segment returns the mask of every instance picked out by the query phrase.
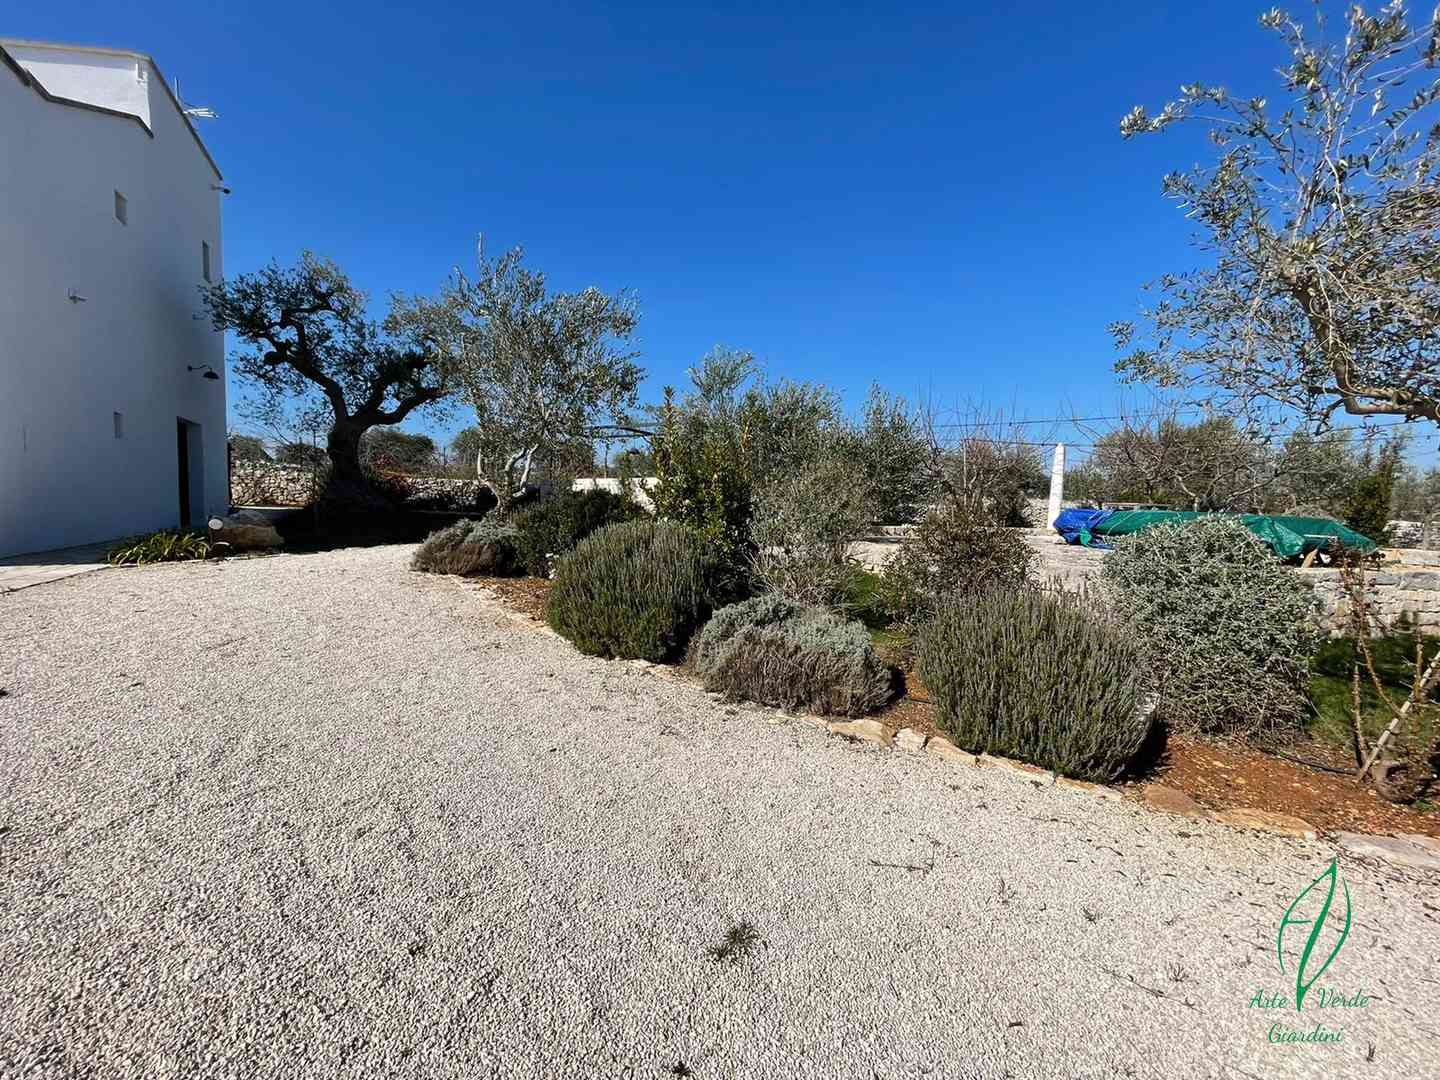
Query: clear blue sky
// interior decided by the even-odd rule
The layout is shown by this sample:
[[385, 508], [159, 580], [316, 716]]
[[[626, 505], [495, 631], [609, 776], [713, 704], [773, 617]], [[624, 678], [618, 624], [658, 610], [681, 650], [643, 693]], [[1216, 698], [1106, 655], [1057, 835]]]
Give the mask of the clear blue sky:
[[134, 49], [152, 54], [189, 99], [220, 113], [201, 130], [234, 193], [225, 204], [225, 269], [230, 276], [309, 248], [334, 258], [372, 292], [435, 290], [453, 265], [470, 262], [479, 231], [493, 250], [519, 243], [558, 287], [632, 288], [644, 308], [639, 341], [652, 397], [717, 342], [753, 350], [774, 373], [832, 383], [856, 402], [873, 379], [906, 394], [983, 400], [1034, 415], [1113, 413], [1119, 396], [1105, 324], [1133, 313], [1142, 281], [1194, 264], [1187, 223], [1158, 193], [1163, 172], [1209, 156], [1198, 131], [1122, 142], [1117, 121], [1136, 102], [1156, 109], [1186, 81], [1221, 82], [1240, 92], [1273, 94], [1280, 51], [1258, 24], [1260, 0], [1189, 5], [1044, 3], [987, 14], [958, 5], [630, 5], [388, 3], [76, 1], [11, 7], [0, 34]]

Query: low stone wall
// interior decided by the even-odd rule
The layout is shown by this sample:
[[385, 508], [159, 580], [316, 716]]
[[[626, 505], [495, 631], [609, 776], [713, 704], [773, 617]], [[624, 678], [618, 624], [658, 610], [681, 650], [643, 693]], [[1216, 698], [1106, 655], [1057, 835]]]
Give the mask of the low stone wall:
[[1422, 549], [1432, 551], [1440, 547], [1440, 521], [1391, 520], [1387, 524], [1392, 541], [1398, 548], [1409, 549]]
[[316, 475], [310, 468], [253, 460], [236, 460], [231, 463], [230, 481], [232, 505], [240, 506], [304, 507], [310, 504], [316, 496]]
[[[302, 507], [310, 505], [319, 494], [319, 475], [309, 468], [264, 461], [235, 460], [231, 468], [231, 502], [236, 506]], [[439, 477], [385, 474], [384, 478], [396, 494], [403, 494], [405, 501], [424, 504], [442, 504], [459, 508], [493, 504], [488, 487], [482, 481]]]
[[[1440, 634], [1440, 552], [1414, 549], [1386, 549], [1386, 563], [1367, 574], [1372, 612], [1381, 625], [1392, 626], [1404, 618], [1423, 634]], [[1023, 539], [1040, 555], [1037, 573], [1043, 579], [1071, 591], [1081, 591], [1097, 575], [1107, 551], [1058, 542], [1053, 531], [1027, 530]], [[1312, 568], [1297, 571], [1313, 586], [1320, 605], [1320, 624], [1334, 636], [1348, 631], [1349, 601], [1345, 598], [1338, 569]], [[907, 527], [883, 529], [851, 547], [851, 555], [872, 570], [880, 571], [897, 548]]]

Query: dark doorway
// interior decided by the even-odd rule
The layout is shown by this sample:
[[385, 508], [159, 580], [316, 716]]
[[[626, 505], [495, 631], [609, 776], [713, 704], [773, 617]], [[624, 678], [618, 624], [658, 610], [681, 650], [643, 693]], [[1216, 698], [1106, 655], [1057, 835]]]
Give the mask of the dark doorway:
[[179, 529], [186, 532], [191, 526], [189, 444], [186, 421], [177, 420], [178, 493], [179, 509]]
[[205, 511], [203, 476], [203, 445], [201, 439], [201, 425], [177, 417], [177, 489], [179, 509], [179, 526], [182, 531], [190, 529], [203, 518]]

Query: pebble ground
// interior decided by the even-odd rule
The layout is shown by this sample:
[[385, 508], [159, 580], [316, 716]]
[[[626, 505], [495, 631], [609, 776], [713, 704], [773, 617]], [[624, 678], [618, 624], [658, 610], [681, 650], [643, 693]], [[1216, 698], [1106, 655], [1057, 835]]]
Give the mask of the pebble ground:
[[[1179, 819], [1002, 774], [844, 741], [793, 717], [716, 702], [683, 682], [576, 655], [566, 644], [511, 619], [467, 584], [408, 572], [406, 546], [211, 563], [106, 571], [0, 596], [0, 1076], [9, 1077], [573, 1077], [820, 1078], [853, 1077], [1353, 1077], [1411, 1079], [1440, 1076], [1440, 886], [1389, 868], [1341, 859], [1355, 914], [1351, 935], [1317, 987], [1366, 992], [1372, 1003], [1356, 1009], [1252, 1009], [1256, 990], [1294, 991], [1275, 963], [1280, 915], [1334, 855], [1333, 844], [1272, 838]], [[1338, 1044], [1286, 1045], [1266, 1041], [1271, 1025], [1344, 1031]]]

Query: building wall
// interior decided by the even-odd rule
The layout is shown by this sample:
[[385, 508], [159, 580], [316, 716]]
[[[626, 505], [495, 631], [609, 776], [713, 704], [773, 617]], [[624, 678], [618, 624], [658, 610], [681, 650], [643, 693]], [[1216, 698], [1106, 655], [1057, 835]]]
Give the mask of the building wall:
[[[207, 363], [223, 374], [223, 336], [212, 331], [201, 302], [202, 242], [210, 243], [212, 279], [223, 271], [218, 177], [148, 61], [100, 64], [96, 74], [64, 69], [94, 58], [60, 53], [36, 77], [52, 79], [72, 96], [91, 93], [97, 105], [148, 114], [153, 136], [135, 120], [48, 101], [0, 65], [0, 268], [0, 527], [0, 556], [86, 543], [178, 525], [180, 514], [177, 420], [189, 422], [188, 453], [197, 463], [191, 487], [194, 519], [226, 510], [225, 385], [185, 369]], [[115, 219], [115, 191], [126, 196], [128, 225]]]

